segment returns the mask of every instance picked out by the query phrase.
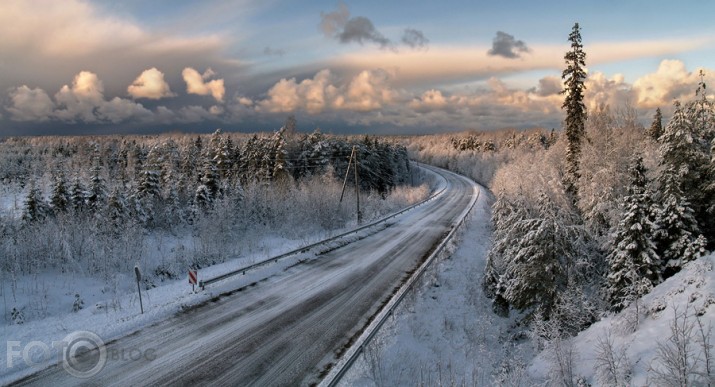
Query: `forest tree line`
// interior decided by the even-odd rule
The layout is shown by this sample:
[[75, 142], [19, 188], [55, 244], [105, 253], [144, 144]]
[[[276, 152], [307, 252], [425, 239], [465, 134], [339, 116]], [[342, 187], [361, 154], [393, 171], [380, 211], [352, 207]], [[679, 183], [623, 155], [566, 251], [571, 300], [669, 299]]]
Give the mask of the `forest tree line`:
[[[32, 273], [49, 267], [108, 275], [147, 255], [146, 237], [166, 234], [179, 239], [187, 235], [194, 239], [192, 251], [175, 251], [180, 264], [167, 259], [156, 271], [172, 276], [184, 266], [200, 266], [222, 261], [235, 250], [230, 241], [257, 239], [263, 234], [278, 233], [291, 239], [344, 227], [354, 219], [354, 207], [338, 203], [352, 148], [356, 149], [363, 208], [367, 219], [417, 199], [399, 188], [414, 180], [405, 148], [374, 137], [339, 137], [324, 135], [318, 130], [308, 134], [299, 134], [285, 128], [274, 133], [250, 135], [217, 131], [209, 135], [174, 134], [154, 136], [38, 137], [9, 138], [1, 142], [0, 178], [5, 186], [3, 194], [19, 195], [17, 208], [6, 205], [5, 213], [0, 215], [2, 269], [14, 273]], [[352, 166], [346, 195], [353, 203], [354, 179]], [[426, 195], [425, 189], [420, 189], [418, 195]]]

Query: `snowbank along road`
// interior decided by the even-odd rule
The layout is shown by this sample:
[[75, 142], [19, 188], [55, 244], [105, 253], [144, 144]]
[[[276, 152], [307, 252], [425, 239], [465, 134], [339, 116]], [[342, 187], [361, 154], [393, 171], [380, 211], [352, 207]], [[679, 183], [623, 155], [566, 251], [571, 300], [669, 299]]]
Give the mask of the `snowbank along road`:
[[[478, 188], [471, 180], [443, 170], [427, 167], [445, 177], [447, 189], [435, 199], [396, 218], [394, 224], [380, 232], [324, 254], [317, 259], [296, 265], [257, 284], [215, 298], [205, 304], [184, 311], [169, 319], [107, 344], [107, 361], [100, 372], [88, 379], [76, 379], [58, 365], [19, 381], [19, 385], [258, 385], [268, 386], [317, 384], [393, 294], [444, 237], [469, 205]], [[86, 357], [89, 369], [97, 355], [94, 351], [78, 357], [79, 367]]]

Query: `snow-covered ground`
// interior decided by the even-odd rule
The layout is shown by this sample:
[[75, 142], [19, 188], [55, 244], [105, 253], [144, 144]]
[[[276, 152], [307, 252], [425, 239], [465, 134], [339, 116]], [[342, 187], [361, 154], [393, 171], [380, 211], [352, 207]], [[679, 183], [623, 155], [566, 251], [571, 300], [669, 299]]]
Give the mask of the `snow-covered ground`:
[[[635, 304], [621, 312], [603, 319], [582, 332], [568, 344], [574, 349], [573, 357], [575, 366], [573, 373], [575, 377], [582, 377], [593, 385], [612, 384], [602, 379], [608, 376], [607, 370], [598, 367], [607, 352], [605, 348], [611, 347], [623, 381], [632, 386], [672, 385], [659, 377], [659, 373], [667, 373], [669, 366], [665, 349], [675, 347], [676, 342], [681, 342], [689, 359], [687, 367], [693, 369], [686, 385], [712, 385], [714, 379], [708, 384], [703, 382], [696, 374], [705, 372], [705, 357], [702, 332], [710, 352], [715, 343], [711, 330], [715, 328], [715, 252], [685, 265], [683, 270], [656, 287]], [[545, 351], [534, 359], [529, 366], [529, 372], [536, 380], [547, 380], [553, 365]], [[709, 358], [711, 375], [715, 374], [715, 359]], [[672, 340], [676, 331], [683, 340]], [[699, 328], [698, 318], [703, 325], [703, 333]], [[674, 332], [674, 323], [679, 326]], [[609, 341], [613, 345], [603, 345]]]
[[490, 246], [490, 197], [484, 189], [457, 241], [435, 266], [430, 268], [417, 287], [410, 294], [383, 327], [342, 381], [343, 385], [369, 386], [416, 385], [492, 385], [501, 381], [516, 381], [523, 376], [530, 349], [529, 345], [512, 345], [510, 328], [516, 317], [500, 318], [491, 311], [491, 300], [485, 297], [480, 286], [486, 255]]
[[[73, 274], [51, 272], [27, 278], [18, 278], [14, 290], [10, 278], [1, 278], [0, 290], [2, 294], [3, 306], [8, 316], [12, 313], [6, 309], [11, 305], [24, 305], [23, 312], [37, 317], [40, 312], [45, 318], [35, 318], [20, 324], [2, 320], [2, 342], [16, 342], [16, 349], [22, 351], [32, 342], [41, 342], [51, 347], [52, 342], [61, 340], [70, 333], [78, 331], [91, 331], [107, 342], [164, 319], [184, 308], [201, 303], [225, 291], [247, 285], [279, 271], [305, 257], [299, 255], [268, 267], [219, 283], [202, 292], [192, 292], [192, 287], [188, 282], [188, 276], [177, 280], [164, 281], [157, 287], [147, 290], [142, 286], [142, 298], [144, 313], [140, 313], [140, 305], [134, 273], [118, 274], [108, 282]], [[12, 356], [12, 367], [8, 361], [9, 351], [0, 351], [0, 385], [37, 371], [37, 368], [28, 367], [21, 354]], [[240, 268], [253, 262], [267, 258], [264, 250], [200, 270], [199, 280], [208, 278]], [[303, 244], [299, 241], [288, 242], [272, 239], [265, 242], [282, 246], [284, 252]], [[41, 355], [39, 346], [35, 354], [43, 364], [57, 363], [58, 355], [53, 351], [50, 356]], [[72, 311], [75, 295], [80, 293], [85, 307], [77, 312]]]
[[[155, 287], [148, 289], [146, 280], [142, 282], [142, 298], [145, 314], [140, 314], [140, 305], [134, 273], [118, 273], [107, 279], [99, 279], [76, 273], [62, 273], [52, 270], [37, 275], [15, 276], [6, 272], [0, 272], [0, 290], [5, 318], [0, 323], [2, 333], [1, 340], [14, 345], [13, 350], [22, 350], [36, 342], [50, 346], [75, 331], [91, 331], [107, 342], [126, 335], [139, 329], [165, 319], [184, 308], [201, 303], [223, 292], [249, 285], [281, 271], [300, 261], [315, 257], [315, 251], [293, 256], [279, 262], [210, 286], [205, 292], [194, 293], [186, 275], [178, 279], [166, 279], [161, 281], [154, 275], [151, 279]], [[225, 262], [199, 270], [199, 280], [210, 278], [301, 247], [349, 230], [357, 226], [353, 224], [344, 229], [318, 233], [299, 240], [294, 240], [276, 235], [263, 235], [240, 255]], [[0, 385], [35, 372], [38, 367], [29, 367], [23, 359], [24, 354], [11, 354], [7, 351], [0, 351]], [[145, 253], [151, 254], [153, 264], [164, 255], [176, 256], [176, 249], [185, 248], [176, 238], [154, 234]], [[42, 353], [42, 347], [35, 346], [33, 354], [44, 364], [56, 363], [59, 359], [54, 351], [51, 356]], [[445, 180], [429, 172], [433, 192], [442, 190], [445, 186]], [[358, 239], [380, 230], [381, 225], [350, 236], [348, 239]], [[78, 293], [83, 307], [79, 310], [72, 311], [77, 298]], [[21, 310], [22, 317], [13, 316], [12, 308]]]
[[[428, 385], [471, 385], [480, 386], [503, 385], [562, 385], [553, 378], [555, 367], [553, 351], [538, 352], [515, 324], [521, 316], [513, 314], [507, 319], [492, 313], [491, 300], [484, 296], [481, 283], [485, 260], [490, 245], [489, 200], [487, 195], [483, 195], [462, 232], [459, 243], [454, 250], [433, 267], [383, 327], [342, 381], [341, 385], [358, 386]], [[623, 311], [604, 318], [571, 340], [561, 344], [562, 351], [571, 352], [573, 368], [571, 374], [575, 386], [579, 378], [594, 386], [613, 385], [605, 379], [608, 372], [596, 365], [603, 363], [605, 343], [610, 341], [615, 365], [627, 386], [669, 385], [658, 375], [667, 374], [668, 368], [663, 348], [675, 346], [673, 324], [677, 315], [680, 330], [688, 331], [686, 341], [692, 371], [687, 385], [700, 385], [697, 373], [704, 374], [706, 358], [703, 349], [703, 332], [707, 348], [711, 351], [715, 341], [710, 330], [715, 324], [715, 253], [685, 265], [684, 270], [661, 284], [637, 303]], [[710, 372], [715, 371], [715, 359], [710, 358]], [[703, 331], [698, 327], [698, 317], [703, 326]]]

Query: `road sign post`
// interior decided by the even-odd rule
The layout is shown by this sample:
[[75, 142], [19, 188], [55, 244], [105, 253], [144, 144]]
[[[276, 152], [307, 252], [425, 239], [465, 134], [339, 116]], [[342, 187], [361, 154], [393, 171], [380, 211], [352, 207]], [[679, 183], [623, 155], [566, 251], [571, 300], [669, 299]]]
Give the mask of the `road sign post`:
[[142, 300], [140, 283], [141, 279], [141, 273], [139, 267], [135, 265], [134, 269], [136, 277], [137, 284], [139, 297], [140, 303], [141, 312], [143, 315], [143, 304]]
[[194, 270], [190, 269], [189, 272], [189, 283], [192, 284], [192, 292], [195, 292], [195, 286], [198, 282], [197, 281], [197, 270]]

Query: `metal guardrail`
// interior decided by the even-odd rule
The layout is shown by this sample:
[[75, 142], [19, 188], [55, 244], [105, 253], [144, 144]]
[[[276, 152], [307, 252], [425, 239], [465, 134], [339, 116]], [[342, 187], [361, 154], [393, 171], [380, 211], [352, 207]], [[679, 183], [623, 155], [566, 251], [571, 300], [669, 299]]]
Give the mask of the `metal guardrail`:
[[239, 274], [243, 275], [247, 272], [262, 266], [272, 263], [276, 263], [280, 260], [291, 256], [309, 251], [314, 248], [340, 239], [378, 225], [405, 213], [434, 199], [443, 193], [447, 188], [445, 187], [434, 193], [426, 199], [380, 219], [371, 223], [338, 235], [279, 255], [217, 276], [209, 279], [199, 281], [199, 287], [203, 290], [207, 286]]
[[476, 204], [481, 193], [481, 189], [477, 189], [477, 194], [470, 206], [461, 216], [459, 221], [454, 225], [439, 245], [423, 263], [417, 271], [409, 278], [388, 303], [378, 314], [376, 319], [370, 324], [354, 344], [350, 348], [345, 361], [334, 368], [319, 385], [324, 386], [333, 387], [337, 385], [354, 363], [363, 351], [365, 347], [374, 337], [414, 285], [426, 271], [429, 266], [444, 249], [449, 241], [453, 238], [459, 228], [463, 225], [465, 220]]

